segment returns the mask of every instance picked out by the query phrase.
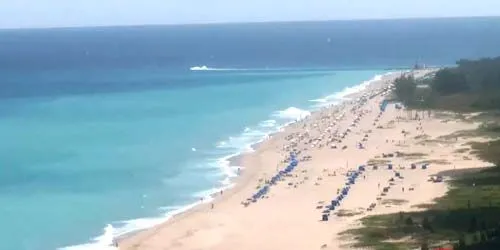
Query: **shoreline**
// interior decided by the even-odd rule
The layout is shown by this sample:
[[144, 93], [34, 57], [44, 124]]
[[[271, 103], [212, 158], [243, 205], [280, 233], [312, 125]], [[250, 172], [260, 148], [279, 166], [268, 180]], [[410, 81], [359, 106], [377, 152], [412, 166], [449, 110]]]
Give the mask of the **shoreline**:
[[[313, 120], [325, 112], [341, 112], [346, 113], [349, 108], [355, 107], [357, 102], [364, 98], [370, 100], [388, 91], [388, 88], [394, 79], [407, 71], [397, 71], [380, 75], [380, 79], [371, 82], [361, 90], [343, 97], [344, 100], [338, 104], [334, 104], [314, 110], [306, 119], [299, 120], [282, 127], [279, 131], [270, 134], [261, 141], [256, 143], [251, 146], [253, 152], [245, 152], [226, 159], [231, 167], [236, 166], [242, 166], [240, 175], [231, 179], [232, 185], [227, 188], [223, 191], [223, 195], [217, 193], [212, 196], [213, 200], [207, 203], [198, 204], [186, 211], [180, 213], [173, 216], [165, 222], [151, 228], [131, 233], [122, 237], [118, 238], [120, 249], [160, 249], [153, 247], [144, 247], [143, 244], [148, 242], [152, 238], [156, 238], [171, 227], [175, 227], [187, 220], [194, 217], [201, 217], [212, 211], [211, 204], [215, 204], [215, 207], [234, 201], [235, 196], [241, 196], [242, 193], [248, 193], [251, 189], [252, 183], [263, 179], [262, 174], [267, 177], [270, 172], [274, 172], [274, 166], [267, 166], [263, 168], [261, 160], [256, 156], [264, 152], [275, 151], [280, 148], [276, 145], [277, 140], [283, 142], [285, 136], [295, 133], [300, 125], [304, 123], [304, 120]], [[281, 162], [280, 167], [284, 166], [283, 162], [278, 160], [283, 157], [283, 154], [276, 156], [274, 154], [275, 163]], [[423, 76], [432, 72], [437, 69], [431, 69], [429, 70], [423, 70]], [[257, 176], [261, 174], [261, 179]]]
[[[261, 170], [260, 164], [252, 164], [252, 155], [259, 151], [260, 147], [265, 147], [266, 142], [273, 139], [273, 137], [283, 135], [302, 119], [281, 126], [279, 130], [269, 134], [259, 142], [251, 145], [252, 151], [240, 153], [227, 159], [230, 167], [241, 166], [241, 174], [231, 178], [232, 185], [220, 188], [224, 190], [222, 195], [215, 193], [210, 196], [214, 199], [207, 203], [202, 203], [195, 205], [191, 208], [178, 214], [174, 215], [166, 221], [154, 227], [129, 233], [121, 236], [116, 239], [120, 247], [124, 244], [126, 248], [129, 244], [129, 240], [134, 239], [133, 241], [140, 241], [154, 234], [163, 228], [176, 224], [177, 222], [194, 214], [202, 212], [210, 208], [211, 204], [216, 204], [225, 201], [235, 194], [241, 192], [244, 188], [248, 187], [249, 182], [255, 179], [256, 174]], [[316, 110], [310, 111], [312, 113], [307, 117], [311, 117], [325, 110], [337, 108], [339, 109], [366, 93], [373, 89], [379, 88], [384, 84], [388, 84], [383, 82], [383, 78], [391, 76], [397, 76], [409, 70], [401, 70], [397, 71], [387, 72], [385, 74], [375, 75], [369, 80], [348, 88], [354, 88], [368, 82], [361, 90], [348, 94], [342, 97], [339, 103], [321, 107]]]

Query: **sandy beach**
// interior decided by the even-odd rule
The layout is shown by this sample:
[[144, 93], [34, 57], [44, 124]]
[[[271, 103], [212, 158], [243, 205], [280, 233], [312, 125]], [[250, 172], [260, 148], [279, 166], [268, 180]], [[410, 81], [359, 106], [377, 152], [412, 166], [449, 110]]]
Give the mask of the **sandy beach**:
[[[288, 126], [258, 145], [255, 152], [241, 156], [242, 173], [235, 181], [235, 187], [217, 196], [213, 203], [203, 205], [176, 216], [164, 224], [118, 241], [121, 250], [158, 250], [162, 249], [183, 250], [268, 250], [343, 249], [348, 248], [349, 239], [340, 239], [337, 233], [358, 226], [358, 220], [367, 215], [415, 210], [414, 205], [428, 203], [447, 192], [446, 182], [430, 182], [428, 178], [442, 171], [453, 169], [480, 167], [484, 165], [480, 160], [458, 149], [465, 148], [469, 139], [451, 136], [456, 131], [474, 129], [479, 124], [456, 121], [445, 115], [438, 115], [433, 112], [410, 112], [392, 102], [382, 109], [382, 102], [388, 97], [390, 85], [401, 72], [384, 75], [379, 81], [374, 82], [363, 91], [352, 95], [341, 104], [324, 108], [299, 121]], [[272, 178], [289, 165], [292, 151], [299, 163], [293, 170], [281, 174], [273, 186]], [[327, 208], [342, 192], [346, 186], [350, 190], [333, 210]], [[413, 71], [415, 77], [422, 77], [433, 70]], [[255, 199], [251, 199], [258, 191], [267, 186], [266, 192]], [[356, 180], [348, 184], [348, 177], [357, 175]], [[359, 171], [359, 166], [364, 166], [365, 171]], [[326, 213], [328, 220], [323, 222]]]

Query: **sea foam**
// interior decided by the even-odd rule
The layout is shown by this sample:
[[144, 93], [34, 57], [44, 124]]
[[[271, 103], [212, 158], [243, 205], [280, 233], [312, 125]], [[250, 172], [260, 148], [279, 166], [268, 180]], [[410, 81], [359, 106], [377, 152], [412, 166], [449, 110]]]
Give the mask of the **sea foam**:
[[[192, 196], [196, 201], [185, 205], [164, 207], [157, 209], [163, 213], [157, 217], [141, 218], [108, 224], [103, 230], [103, 234], [91, 240], [90, 243], [60, 248], [64, 250], [111, 250], [116, 248], [112, 247], [113, 239], [133, 232], [150, 228], [165, 222], [174, 216], [187, 211], [201, 204], [211, 202], [213, 199], [212, 195], [226, 189], [233, 187], [232, 178], [236, 177], [238, 169], [242, 166], [231, 165], [230, 159], [246, 152], [253, 152], [252, 146], [265, 140], [273, 133], [280, 131], [283, 127], [291, 123], [305, 118], [311, 115], [311, 111], [302, 109], [295, 107], [289, 107], [272, 113], [269, 119], [259, 122], [257, 126], [246, 126], [239, 135], [234, 135], [216, 143], [215, 148], [227, 153], [220, 158], [210, 159], [205, 164], [214, 168], [219, 168], [224, 179], [220, 180], [218, 186], [196, 192]], [[351, 94], [364, 90], [369, 84], [382, 78], [382, 74], [375, 77], [356, 86], [345, 88], [341, 91], [325, 97], [311, 100], [310, 101], [316, 103], [309, 108], [313, 110], [319, 106], [328, 106], [334, 104], [346, 99], [345, 97]], [[193, 70], [218, 70], [209, 68], [206, 66], [197, 66], [190, 69]]]
[[336, 92], [332, 94], [322, 98], [314, 99], [308, 101], [312, 102], [317, 103], [312, 106], [315, 108], [320, 108], [338, 104], [341, 102], [349, 99], [348, 96], [359, 92], [365, 90], [368, 86], [374, 82], [379, 81], [386, 75], [390, 74], [390, 72], [388, 73], [374, 76], [372, 79], [365, 81], [360, 84], [353, 86], [349, 87], [345, 87], [342, 91]]
[[300, 120], [305, 118], [311, 114], [311, 112], [306, 110], [304, 110], [294, 107], [289, 107], [289, 108], [275, 112], [274, 112], [273, 116], [277, 117], [278, 118], [290, 120]]

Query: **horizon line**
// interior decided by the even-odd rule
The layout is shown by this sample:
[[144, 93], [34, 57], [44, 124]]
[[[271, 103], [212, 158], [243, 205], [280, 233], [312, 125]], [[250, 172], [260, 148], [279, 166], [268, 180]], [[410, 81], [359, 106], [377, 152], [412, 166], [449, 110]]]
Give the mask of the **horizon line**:
[[500, 16], [479, 15], [477, 16], [456, 16], [434, 17], [407, 17], [385, 18], [372, 18], [334, 19], [312, 20], [309, 19], [305, 20], [280, 20], [258, 21], [247, 21], [221, 22], [217, 21], [211, 22], [175, 23], [171, 23], [159, 24], [155, 23], [147, 24], [139, 24], [95, 25], [91, 25], [87, 26], [83, 25], [65, 26], [32, 27], [4, 28], [0, 28], [0, 31], [32, 30], [46, 30], [69, 29], [115, 28], [122, 28], [159, 27], [171, 27], [194, 26], [205, 26], [228, 25], [239, 25], [262, 24], [282, 24], [305, 23], [314, 23], [337, 22], [356, 22], [379, 21], [394, 21], [417, 20], [423, 20], [468, 19], [491, 19], [500, 18]]

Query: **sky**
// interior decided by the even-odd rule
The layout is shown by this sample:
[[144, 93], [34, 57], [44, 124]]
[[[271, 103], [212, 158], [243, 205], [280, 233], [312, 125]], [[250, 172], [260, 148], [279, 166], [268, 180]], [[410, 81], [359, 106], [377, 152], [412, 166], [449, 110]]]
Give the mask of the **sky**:
[[220, 23], [235, 22], [299, 21], [312, 20], [390, 19], [395, 18], [443, 17], [482, 16], [500, 16], [500, 0], [476, 0], [472, 1], [464, 0], [0, 0], [0, 28], [36, 28], [59, 27], [135, 25], [162, 24]]

